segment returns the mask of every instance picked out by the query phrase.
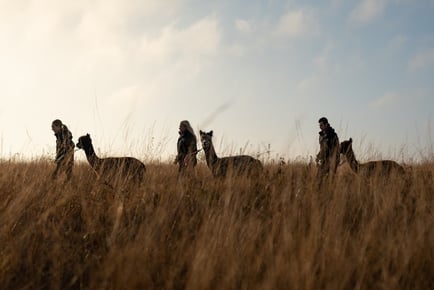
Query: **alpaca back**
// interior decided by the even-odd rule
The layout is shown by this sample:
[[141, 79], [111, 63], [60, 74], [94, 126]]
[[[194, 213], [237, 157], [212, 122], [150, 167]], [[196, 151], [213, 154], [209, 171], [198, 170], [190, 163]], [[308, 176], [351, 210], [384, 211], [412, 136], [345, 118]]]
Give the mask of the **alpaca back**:
[[213, 171], [214, 176], [218, 176], [223, 177], [229, 174], [236, 176], [249, 176], [247, 177], [259, 176], [263, 171], [263, 165], [259, 160], [247, 155], [239, 155], [235, 156], [219, 158], [214, 166]]
[[137, 181], [139, 182], [143, 181], [144, 175], [146, 170], [145, 166], [142, 162], [135, 158], [131, 157], [109, 157], [100, 159], [99, 165], [95, 169], [101, 177], [102, 176], [115, 180], [118, 178]]
[[405, 171], [403, 167], [396, 162], [391, 160], [380, 160], [378, 161], [372, 161], [360, 164], [360, 170], [362, 174], [370, 176], [374, 175], [383, 176], [389, 176], [393, 174], [404, 175]]

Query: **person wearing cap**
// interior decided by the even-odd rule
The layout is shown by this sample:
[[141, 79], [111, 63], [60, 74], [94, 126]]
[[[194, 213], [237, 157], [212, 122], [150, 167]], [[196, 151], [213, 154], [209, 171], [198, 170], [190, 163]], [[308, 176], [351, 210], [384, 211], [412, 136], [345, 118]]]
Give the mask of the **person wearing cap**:
[[316, 157], [316, 161], [318, 168], [318, 173], [319, 177], [332, 176], [335, 174], [340, 160], [339, 147], [339, 139], [337, 134], [333, 128], [330, 125], [326, 117], [319, 118], [319, 128], [320, 126], [319, 138], [320, 150]]
[[187, 168], [193, 168], [197, 165], [197, 160], [196, 155], [198, 151], [197, 148], [197, 139], [195, 134], [188, 120], [184, 120], [180, 122], [179, 129], [179, 137], [177, 141], [177, 155], [174, 163], [179, 165], [178, 170], [179, 174], [183, 174]]
[[53, 179], [58, 177], [60, 173], [65, 172], [66, 176], [69, 181], [70, 177], [71, 179], [74, 160], [74, 149], [75, 145], [71, 138], [73, 138], [71, 133], [65, 124], [63, 124], [61, 120], [57, 119], [52, 122], [52, 129], [56, 138], [56, 156], [55, 158], [56, 168], [52, 175]]

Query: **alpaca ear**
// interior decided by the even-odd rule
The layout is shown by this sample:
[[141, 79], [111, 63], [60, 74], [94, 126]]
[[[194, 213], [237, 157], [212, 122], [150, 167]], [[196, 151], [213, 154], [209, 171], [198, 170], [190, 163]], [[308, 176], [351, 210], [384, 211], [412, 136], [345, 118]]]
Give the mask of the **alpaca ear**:
[[204, 132], [201, 130], [200, 131], [200, 135], [203, 135]]
[[352, 141], [353, 141], [351, 137], [350, 136], [349, 142], [352, 143]]
[[89, 137], [90, 137], [89, 133], [87, 133], [86, 136]]
[[212, 137], [213, 135], [213, 130], [212, 130], [207, 134]]

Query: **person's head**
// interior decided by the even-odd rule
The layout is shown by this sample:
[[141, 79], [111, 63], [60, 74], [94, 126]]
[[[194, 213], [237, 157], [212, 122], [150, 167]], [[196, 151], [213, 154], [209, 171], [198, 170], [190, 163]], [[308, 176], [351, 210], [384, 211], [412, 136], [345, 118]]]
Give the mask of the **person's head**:
[[60, 132], [63, 124], [61, 120], [57, 119], [52, 122], [52, 129], [56, 134]]
[[179, 129], [181, 134], [187, 132], [188, 132], [194, 136], [194, 131], [191, 126], [188, 120], [184, 120], [180, 122]]
[[321, 130], [325, 130], [328, 126], [329, 128], [329, 123], [327, 118], [325, 117], [321, 117], [318, 122], [319, 122], [319, 126]]

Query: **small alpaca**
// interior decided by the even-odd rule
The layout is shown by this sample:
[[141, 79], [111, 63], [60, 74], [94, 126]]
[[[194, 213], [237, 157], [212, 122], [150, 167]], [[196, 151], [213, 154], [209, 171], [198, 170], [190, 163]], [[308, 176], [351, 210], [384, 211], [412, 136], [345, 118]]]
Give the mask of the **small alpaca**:
[[103, 178], [106, 182], [115, 182], [119, 180], [119, 178], [123, 181], [132, 180], [139, 183], [143, 181], [146, 169], [144, 164], [136, 158], [128, 157], [117, 157], [99, 158], [96, 154], [93, 147], [91, 138], [89, 134], [82, 136], [78, 139], [77, 147], [84, 150], [89, 163], [99, 178]]
[[384, 160], [372, 161], [364, 163], [359, 163], [356, 159], [354, 152], [352, 148], [352, 138], [349, 139], [340, 143], [340, 154], [344, 155], [349, 165], [354, 172], [369, 177], [375, 174], [386, 176], [389, 176], [393, 173], [401, 175], [405, 175], [405, 171], [403, 167], [396, 162], [391, 160]]
[[236, 156], [226, 157], [219, 158], [216, 153], [212, 141], [213, 131], [208, 132], [204, 132], [200, 130], [200, 135], [201, 139], [202, 147], [205, 152], [207, 164], [211, 171], [214, 177], [223, 177], [227, 176], [228, 172], [232, 172], [232, 174], [237, 176], [244, 175], [251, 177], [254, 176], [259, 176], [263, 171], [263, 165], [259, 160], [247, 155], [240, 155]]

